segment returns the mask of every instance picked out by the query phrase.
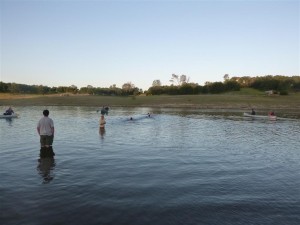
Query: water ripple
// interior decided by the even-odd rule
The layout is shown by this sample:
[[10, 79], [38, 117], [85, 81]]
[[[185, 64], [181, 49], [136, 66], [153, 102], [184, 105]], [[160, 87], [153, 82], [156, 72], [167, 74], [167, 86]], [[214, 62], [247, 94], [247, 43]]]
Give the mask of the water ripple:
[[[105, 133], [99, 133], [98, 127], [99, 115], [93, 107], [49, 107], [55, 125], [56, 131], [54, 143], [55, 159], [39, 159], [39, 142], [35, 127], [42, 110], [38, 107], [25, 107], [17, 109], [22, 113], [20, 118], [10, 122], [0, 121], [1, 130], [0, 187], [0, 224], [87, 224], [136, 224], [164, 224], [195, 224], [233, 225], [242, 224], [287, 225], [300, 224], [299, 205], [300, 168], [299, 121], [280, 120], [271, 122], [265, 121], [245, 120], [239, 116], [211, 115], [195, 111], [189, 113], [145, 108], [113, 108], [107, 117]], [[154, 112], [151, 118], [146, 117], [147, 112]], [[133, 117], [134, 121], [129, 121], [128, 117]]]

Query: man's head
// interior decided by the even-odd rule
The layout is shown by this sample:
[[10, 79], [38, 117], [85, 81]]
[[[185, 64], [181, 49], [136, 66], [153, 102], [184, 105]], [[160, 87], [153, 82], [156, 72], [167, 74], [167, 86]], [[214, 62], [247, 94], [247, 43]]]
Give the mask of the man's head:
[[48, 111], [47, 109], [43, 111], [43, 115], [46, 116], [50, 115], [49, 114], [49, 109]]

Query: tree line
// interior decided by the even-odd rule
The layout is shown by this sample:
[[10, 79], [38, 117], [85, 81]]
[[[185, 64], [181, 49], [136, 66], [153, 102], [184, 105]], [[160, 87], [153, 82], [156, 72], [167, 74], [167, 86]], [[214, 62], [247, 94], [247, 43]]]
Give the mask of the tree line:
[[208, 83], [208, 82], [203, 86], [199, 85], [196, 83], [184, 83], [180, 85], [161, 86], [153, 86], [148, 89], [147, 94], [150, 95], [159, 95], [163, 94], [174, 95], [183, 95], [204, 94], [209, 94], [207, 93], [216, 94], [223, 93], [229, 91], [239, 91], [240, 89], [240, 85], [235, 81], [228, 81], [224, 82], [218, 82]]
[[115, 85], [113, 85], [108, 88], [96, 87], [91, 86], [93, 85], [88, 85], [87, 87], [83, 87], [79, 89], [76, 85], [67, 86], [51, 87], [40, 85], [31, 85], [12, 83], [8, 83], [0, 82], [0, 93], [23, 94], [68, 94], [80, 94], [99, 95], [122, 96], [136, 95], [141, 94], [142, 90], [136, 87], [130, 81], [122, 85], [122, 88], [119, 88]]
[[[205, 85], [200, 85], [196, 83], [190, 83], [189, 78], [185, 75], [180, 75], [172, 74], [171, 81], [170, 79], [171, 85], [162, 85], [160, 80], [154, 80], [151, 87], [146, 91], [143, 92], [148, 95], [162, 95], [160, 94], [177, 95], [204, 94], [217, 94], [232, 91], [238, 91], [242, 88], [247, 87], [263, 91], [273, 90], [275, 92], [282, 94], [287, 94], [290, 92], [300, 91], [300, 76], [293, 76], [291, 77], [278, 75], [274, 76], [270, 75], [253, 77], [248, 76], [238, 77], [237, 76], [230, 78], [228, 74], [224, 74], [224, 82], [206, 82]], [[8, 83], [0, 82], [0, 93], [23, 94], [63, 94], [67, 93], [78, 94], [101, 95], [118, 96], [140, 95], [143, 91], [130, 82], [123, 84], [121, 88], [117, 87], [116, 85], [112, 85], [108, 88], [98, 87], [93, 87], [91, 84], [86, 87], [78, 88], [74, 85], [68, 86], [51, 87], [40, 85], [31, 85], [12, 83]]]
[[172, 77], [170, 81], [173, 84], [169, 86], [162, 86], [160, 80], [154, 80], [152, 86], [148, 89], [147, 94], [157, 95], [164, 94], [174, 95], [191, 94], [217, 94], [226, 92], [231, 91], [238, 91], [242, 88], [248, 87], [249, 88], [253, 88], [262, 91], [267, 91], [271, 90], [275, 93], [278, 93], [282, 95], [286, 95], [290, 92], [300, 91], [300, 76], [293, 76], [291, 77], [279, 75], [273, 76], [272, 75], [252, 77], [248, 76], [238, 77], [237, 76], [230, 78], [228, 74], [224, 74], [224, 82], [207, 82], [202, 86], [195, 83], [185, 82], [189, 80], [185, 74], [180, 76], [172, 73]]

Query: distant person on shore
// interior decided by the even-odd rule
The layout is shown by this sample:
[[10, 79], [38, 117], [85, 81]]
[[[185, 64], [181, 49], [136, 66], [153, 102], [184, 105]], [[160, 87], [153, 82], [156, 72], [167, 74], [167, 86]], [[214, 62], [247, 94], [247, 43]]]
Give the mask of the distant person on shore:
[[5, 112], [3, 115], [10, 115], [14, 114], [14, 112], [12, 108], [10, 106]]
[[37, 125], [37, 131], [40, 136], [41, 152], [40, 156], [43, 157], [52, 157], [55, 155], [53, 151], [52, 146], [54, 138], [54, 123], [52, 119], [48, 117], [49, 115], [49, 109], [48, 111], [47, 109], [43, 111], [43, 116], [39, 121]]
[[252, 107], [251, 115], [256, 115], [256, 113]]
[[103, 113], [100, 118], [99, 124], [100, 126], [100, 130], [104, 130], [105, 128], [105, 126], [106, 122]]

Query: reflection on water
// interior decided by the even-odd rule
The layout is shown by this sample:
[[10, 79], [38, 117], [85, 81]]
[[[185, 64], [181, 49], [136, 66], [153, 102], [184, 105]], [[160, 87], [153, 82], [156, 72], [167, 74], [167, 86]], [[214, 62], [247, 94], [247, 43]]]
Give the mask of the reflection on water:
[[48, 146], [50, 147], [41, 147], [40, 150], [40, 157], [43, 158], [49, 158], [47, 157], [51, 158], [52, 156], [52, 159], [55, 155], [54, 151], [52, 146]]
[[101, 139], [103, 139], [105, 135], [105, 128], [99, 128], [99, 133], [101, 137]]
[[38, 162], [37, 169], [39, 174], [43, 179], [43, 184], [49, 183], [50, 182], [54, 179], [54, 175], [55, 159], [53, 158], [40, 158], [39, 160], [38, 158]]
[[[43, 158], [36, 162], [35, 158], [38, 154], [39, 138], [36, 131], [36, 125], [40, 117], [41, 107], [25, 107], [17, 110], [22, 112], [22, 117], [9, 124], [4, 120], [0, 122], [0, 167], [0, 224], [10, 225], [19, 224], [25, 225], [40, 224], [87, 224], [91, 225], [106, 224], [162, 225], [201, 224], [226, 225], [256, 224], [271, 225], [300, 225], [300, 197], [299, 193], [300, 179], [299, 171], [300, 167], [300, 121], [252, 121], [244, 120], [241, 115], [211, 114], [194, 111], [139, 108], [112, 108], [106, 119], [106, 130], [99, 130], [99, 115], [93, 107], [53, 107], [49, 107], [55, 124], [55, 159]], [[150, 119], [146, 116], [148, 112], [152, 113]], [[128, 121], [131, 116], [134, 120]]]
[[12, 126], [12, 125], [14, 118], [5, 118], [6, 122], [10, 125], [8, 126]]

